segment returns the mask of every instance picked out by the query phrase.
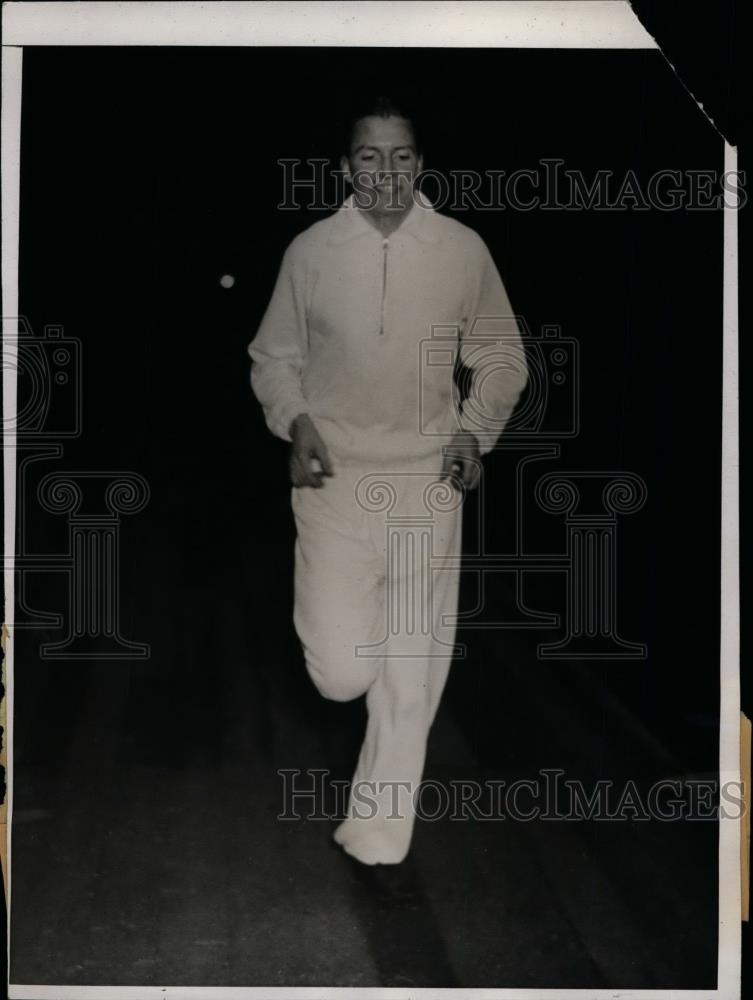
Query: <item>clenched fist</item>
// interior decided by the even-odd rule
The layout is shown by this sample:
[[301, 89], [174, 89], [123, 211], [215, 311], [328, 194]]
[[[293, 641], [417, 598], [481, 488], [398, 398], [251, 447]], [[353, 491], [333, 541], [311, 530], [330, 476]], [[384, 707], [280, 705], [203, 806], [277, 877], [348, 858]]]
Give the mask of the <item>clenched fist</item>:
[[478, 441], [474, 434], [464, 431], [456, 433], [450, 444], [445, 447], [443, 463], [440, 479], [445, 479], [453, 476], [462, 482], [463, 486], [469, 490], [475, 489], [479, 482], [481, 470], [481, 459]]
[[323, 477], [334, 475], [327, 448], [308, 414], [300, 414], [291, 423], [289, 431], [292, 443], [289, 465], [291, 482], [294, 487], [309, 486], [315, 488], [323, 487]]

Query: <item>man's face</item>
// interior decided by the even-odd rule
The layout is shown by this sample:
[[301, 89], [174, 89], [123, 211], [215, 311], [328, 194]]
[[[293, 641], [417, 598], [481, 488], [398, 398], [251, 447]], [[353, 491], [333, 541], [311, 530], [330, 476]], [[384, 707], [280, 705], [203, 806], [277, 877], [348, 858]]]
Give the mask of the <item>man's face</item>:
[[410, 125], [404, 118], [369, 116], [357, 122], [354, 130], [349, 157], [342, 157], [341, 168], [351, 176], [357, 201], [378, 214], [408, 210], [413, 204], [413, 179], [422, 168], [422, 158], [416, 154], [414, 135]]

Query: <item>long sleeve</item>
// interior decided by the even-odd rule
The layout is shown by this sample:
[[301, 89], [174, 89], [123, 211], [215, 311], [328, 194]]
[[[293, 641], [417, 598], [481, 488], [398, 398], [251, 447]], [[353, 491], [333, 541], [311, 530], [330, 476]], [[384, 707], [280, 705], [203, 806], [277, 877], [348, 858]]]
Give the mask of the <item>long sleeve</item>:
[[290, 441], [289, 428], [291, 422], [297, 415], [309, 411], [302, 389], [302, 372], [307, 350], [307, 325], [305, 305], [305, 272], [292, 244], [284, 254], [279, 274], [268, 306], [256, 335], [247, 348], [252, 361], [250, 377], [251, 386], [262, 407], [267, 425], [272, 433], [286, 441]]
[[495, 264], [485, 244], [479, 237], [478, 253], [472, 256], [469, 273], [470, 297], [461, 339], [460, 360], [472, 373], [471, 385], [458, 418], [460, 427], [477, 435], [481, 455], [491, 452], [502, 433], [528, 379], [528, 372], [520, 330], [509, 299]]

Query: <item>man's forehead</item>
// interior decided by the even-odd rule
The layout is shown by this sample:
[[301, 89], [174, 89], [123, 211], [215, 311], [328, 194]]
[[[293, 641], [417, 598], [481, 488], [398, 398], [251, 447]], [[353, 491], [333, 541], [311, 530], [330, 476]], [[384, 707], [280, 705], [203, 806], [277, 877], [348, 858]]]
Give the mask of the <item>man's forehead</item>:
[[357, 122], [354, 130], [352, 147], [356, 149], [366, 146], [378, 147], [389, 146], [409, 147], [414, 149], [415, 143], [412, 127], [410, 123], [404, 119], [395, 117], [382, 118], [369, 116]]

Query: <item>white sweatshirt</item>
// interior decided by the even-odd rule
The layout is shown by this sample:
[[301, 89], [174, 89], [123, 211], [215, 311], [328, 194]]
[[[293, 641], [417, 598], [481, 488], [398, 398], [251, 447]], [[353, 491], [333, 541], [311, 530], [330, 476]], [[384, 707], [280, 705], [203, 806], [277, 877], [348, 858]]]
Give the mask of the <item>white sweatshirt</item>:
[[[359, 462], [420, 458], [438, 451], [460, 427], [477, 435], [482, 455], [493, 448], [528, 378], [520, 333], [505, 288], [485, 243], [472, 229], [435, 211], [418, 191], [414, 205], [397, 230], [385, 239], [349, 197], [335, 214], [310, 226], [292, 241], [285, 253], [272, 297], [257, 333], [247, 349], [252, 360], [251, 383], [272, 433], [289, 442], [289, 424], [299, 414], [308, 412], [334, 459]], [[462, 362], [474, 372], [471, 391], [461, 410], [453, 376], [459, 343]]]

